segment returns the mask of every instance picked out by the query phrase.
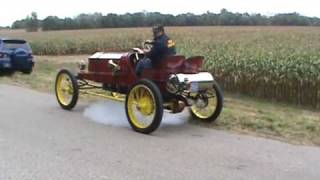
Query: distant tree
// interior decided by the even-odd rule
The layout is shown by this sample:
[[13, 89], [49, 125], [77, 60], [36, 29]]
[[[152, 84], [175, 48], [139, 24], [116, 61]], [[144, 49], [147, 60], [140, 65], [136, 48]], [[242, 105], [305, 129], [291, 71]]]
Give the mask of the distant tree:
[[0, 26], [0, 30], [3, 29], [10, 29], [10, 26]]
[[24, 20], [18, 20], [13, 23], [11, 27], [13, 29], [25, 29], [26, 27], [26, 19], [22, 19]]
[[39, 27], [39, 21], [37, 15], [37, 13], [36, 12], [32, 12], [31, 15], [32, 16], [27, 16], [26, 21], [26, 31], [29, 32], [34, 32], [38, 31]]
[[271, 24], [276, 25], [294, 26], [306, 26], [311, 24], [311, 20], [309, 18], [302, 16], [297, 13], [291, 13], [287, 14], [278, 14], [270, 18]]
[[[75, 21], [71, 18], [66, 18], [61, 21], [63, 22], [60, 22], [59, 21], [58, 26], [62, 26], [61, 27], [58, 28], [60, 29], [66, 29], [70, 30], [71, 29], [78, 29], [79, 27], [79, 25], [75, 22], [77, 21]], [[62, 23], [62, 25], [60, 24]], [[49, 29], [50, 31], [50, 28]]]
[[65, 24], [64, 24], [63, 20], [59, 18], [56, 16], [49, 16], [43, 20], [42, 23], [42, 29], [43, 31], [54, 30], [59, 30], [66, 29], [67, 25]]
[[80, 27], [85, 28], [83, 29], [97, 28], [96, 24], [97, 26], [96, 19], [97, 15], [83, 14], [78, 15], [75, 19], [74, 19], [79, 26]]
[[39, 21], [36, 13], [33, 13], [25, 19], [16, 21], [12, 24], [12, 28], [15, 29], [25, 28], [32, 31], [36, 31], [40, 24], [43, 31], [53, 30], [76, 29], [108, 28], [135, 27], [148, 27], [157, 24], [162, 24], [168, 26], [215, 26], [219, 25], [228, 26], [237, 26], [241, 25], [246, 26], [266, 26], [270, 25], [299, 26], [320, 26], [320, 19], [315, 17], [313, 18], [302, 16], [297, 13], [279, 14], [269, 17], [259, 14], [237, 13], [230, 12], [226, 9], [222, 9], [219, 13], [216, 14], [209, 11], [203, 14], [199, 15], [188, 13], [176, 15], [166, 14], [162, 14], [158, 12], [149, 12], [145, 11], [136, 13], [128, 13], [119, 15], [117, 14], [110, 14], [104, 15], [100, 13], [86, 14], [81, 14], [73, 18], [66, 18], [62, 19], [56, 16], [49, 16], [43, 20]]

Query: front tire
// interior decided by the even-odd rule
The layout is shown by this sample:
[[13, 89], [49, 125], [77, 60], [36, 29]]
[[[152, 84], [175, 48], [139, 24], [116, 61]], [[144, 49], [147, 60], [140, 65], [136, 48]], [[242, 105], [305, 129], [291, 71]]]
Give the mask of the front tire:
[[190, 109], [192, 117], [195, 119], [210, 123], [215, 121], [219, 116], [222, 110], [223, 106], [223, 94], [218, 84], [216, 83], [214, 83], [213, 88], [209, 90], [204, 99], [206, 106], [203, 106], [203, 107], [196, 104], [192, 106], [191, 107]]
[[26, 69], [22, 70], [22, 73], [27, 74], [31, 74], [33, 70], [33, 68], [28, 68], [30, 69]]
[[161, 122], [163, 114], [163, 102], [161, 94], [159, 89], [152, 81], [144, 79], [135, 84], [130, 90], [126, 97], [125, 108], [127, 117], [130, 125], [131, 125], [132, 129], [140, 133], [149, 134], [156, 130], [159, 126]]
[[55, 88], [55, 92], [57, 100], [59, 104], [62, 108], [66, 110], [70, 110], [74, 108], [77, 103], [79, 94], [79, 88], [78, 86], [76, 77], [69, 71], [65, 69], [63, 69], [59, 71], [56, 77]]

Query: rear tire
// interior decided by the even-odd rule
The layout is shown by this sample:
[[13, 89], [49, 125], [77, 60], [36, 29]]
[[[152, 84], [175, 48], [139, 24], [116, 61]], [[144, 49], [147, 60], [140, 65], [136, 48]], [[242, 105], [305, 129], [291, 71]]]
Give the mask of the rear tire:
[[22, 70], [22, 73], [27, 74], [31, 74], [33, 70], [33, 68], [29, 68], [31, 69], [26, 69]]
[[65, 69], [63, 69], [59, 71], [56, 77], [55, 88], [55, 92], [57, 100], [59, 104], [62, 108], [66, 110], [70, 110], [74, 108], [77, 103], [79, 94], [79, 88], [78, 86], [76, 77], [69, 71]]
[[[196, 105], [193, 105], [190, 109], [191, 114], [194, 119], [201, 120], [201, 121], [210, 123], [215, 121], [218, 118], [222, 111], [223, 107], [223, 94], [218, 84], [214, 82], [213, 89], [215, 93], [214, 95], [216, 100], [214, 112], [213, 110], [211, 113], [209, 109], [209, 114], [206, 114], [202, 112], [202, 109], [198, 108], [197, 109]], [[209, 104], [208, 102], [207, 107], [204, 107], [203, 109], [208, 108], [213, 108], [208, 106], [212, 104]]]

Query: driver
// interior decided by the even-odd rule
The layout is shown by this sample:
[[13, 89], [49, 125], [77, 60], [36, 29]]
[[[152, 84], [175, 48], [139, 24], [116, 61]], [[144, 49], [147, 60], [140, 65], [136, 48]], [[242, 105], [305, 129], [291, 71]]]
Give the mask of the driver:
[[152, 47], [150, 51], [146, 52], [146, 54], [145, 58], [141, 59], [138, 63], [136, 67], [136, 72], [139, 77], [142, 73], [143, 69], [155, 67], [159, 64], [159, 62], [167, 56], [174, 55], [176, 54], [175, 43], [175, 42], [168, 37], [165, 33], [164, 27], [160, 25], [156, 26], [155, 25], [152, 29], [154, 39], [152, 40], [154, 41], [148, 41], [144, 43], [152, 45]]

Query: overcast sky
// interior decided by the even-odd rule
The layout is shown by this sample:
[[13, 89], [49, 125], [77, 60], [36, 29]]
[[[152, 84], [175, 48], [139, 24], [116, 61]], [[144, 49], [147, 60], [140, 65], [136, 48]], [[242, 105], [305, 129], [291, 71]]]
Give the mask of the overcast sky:
[[233, 12], [238, 12], [261, 13], [265, 15], [272, 15], [278, 13], [298, 12], [303, 15], [320, 17], [320, 0], [218, 0], [190, 0], [186, 1], [174, 0], [113, 0], [1, 0], [0, 7], [0, 26], [10, 26], [15, 20], [24, 18], [33, 11], [37, 12], [40, 19], [42, 19], [50, 15], [55, 15], [61, 17], [73, 17], [81, 13], [87, 13], [100, 12], [104, 14], [113, 13], [122, 14], [128, 12], [140, 12], [144, 10], [151, 12], [158, 11], [156, 12], [176, 14], [191, 12], [196, 14], [200, 14], [208, 11], [218, 13], [223, 7]]

